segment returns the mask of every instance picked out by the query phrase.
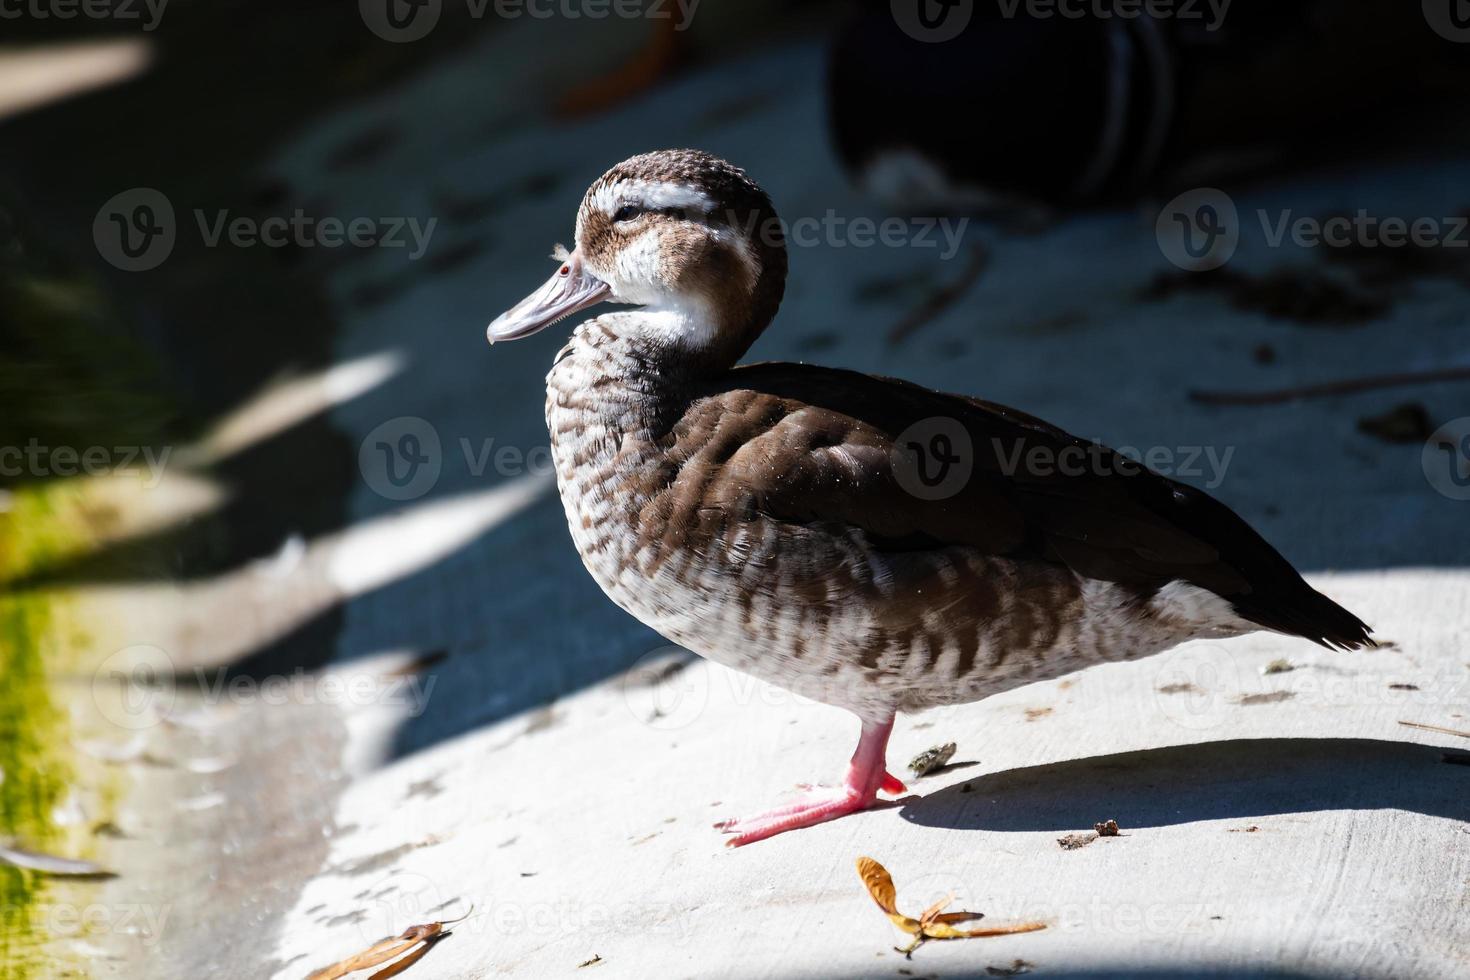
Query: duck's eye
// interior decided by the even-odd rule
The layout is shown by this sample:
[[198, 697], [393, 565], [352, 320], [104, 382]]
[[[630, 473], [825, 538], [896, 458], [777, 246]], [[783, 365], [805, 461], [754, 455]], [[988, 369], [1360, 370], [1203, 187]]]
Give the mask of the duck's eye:
[[613, 222], [623, 222], [631, 220], [641, 214], [643, 209], [637, 205], [625, 204], [618, 208], [613, 217]]

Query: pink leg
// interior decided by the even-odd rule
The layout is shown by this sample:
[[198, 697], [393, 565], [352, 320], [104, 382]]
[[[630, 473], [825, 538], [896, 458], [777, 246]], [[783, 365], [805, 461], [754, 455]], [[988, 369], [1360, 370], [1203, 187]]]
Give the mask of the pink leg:
[[864, 720], [859, 743], [851, 761], [842, 787], [833, 789], [813, 789], [800, 802], [776, 808], [752, 817], [726, 820], [714, 826], [733, 836], [726, 844], [730, 846], [739, 846], [767, 838], [786, 831], [816, 824], [870, 807], [876, 802], [879, 790], [893, 794], [905, 792], [904, 784], [885, 771], [885, 750], [895, 720], [891, 717], [878, 725]]

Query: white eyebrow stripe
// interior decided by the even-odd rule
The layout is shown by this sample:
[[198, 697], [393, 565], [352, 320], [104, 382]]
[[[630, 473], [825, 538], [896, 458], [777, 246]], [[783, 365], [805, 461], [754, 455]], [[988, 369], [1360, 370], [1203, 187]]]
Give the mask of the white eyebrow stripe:
[[694, 185], [674, 182], [635, 180], [623, 180], [598, 188], [593, 195], [590, 203], [611, 217], [622, 204], [635, 204], [651, 210], [659, 210], [667, 208], [682, 208], [707, 215], [715, 209], [715, 202], [709, 195]]

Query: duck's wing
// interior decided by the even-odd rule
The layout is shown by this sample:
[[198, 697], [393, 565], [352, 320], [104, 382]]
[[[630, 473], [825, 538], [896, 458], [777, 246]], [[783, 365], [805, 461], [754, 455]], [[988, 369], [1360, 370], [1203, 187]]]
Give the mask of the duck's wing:
[[962, 545], [1018, 560], [1059, 563], [1086, 577], [1127, 585], [1146, 596], [1179, 579], [1220, 595], [1247, 621], [1329, 645], [1353, 647], [1370, 643], [1364, 623], [1309, 587], [1283, 557], [1232, 510], [1204, 492], [1169, 479], [1125, 457], [1006, 406], [935, 392], [903, 381], [804, 365], [770, 363], [738, 368], [695, 398], [671, 435], [682, 459], [687, 505], [731, 512], [752, 511], [795, 524], [842, 523], [862, 530], [879, 550], [912, 551]]

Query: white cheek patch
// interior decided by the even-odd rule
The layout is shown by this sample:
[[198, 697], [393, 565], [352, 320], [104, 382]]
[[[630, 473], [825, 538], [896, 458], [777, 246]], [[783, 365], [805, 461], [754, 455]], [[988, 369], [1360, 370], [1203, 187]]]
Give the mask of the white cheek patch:
[[615, 284], [619, 289], [619, 299], [627, 302], [649, 304], [657, 302], [659, 298], [657, 284], [660, 280], [661, 251], [658, 231], [654, 228], [639, 235], [616, 250], [614, 257]]
[[675, 182], [632, 180], [623, 180], [598, 188], [591, 197], [590, 203], [610, 218], [622, 205], [635, 205], [650, 210], [677, 208], [706, 215], [715, 209], [715, 201], [707, 194], [694, 185]]

